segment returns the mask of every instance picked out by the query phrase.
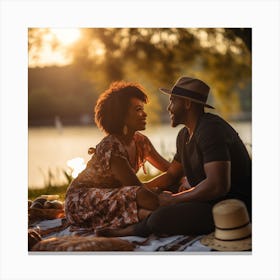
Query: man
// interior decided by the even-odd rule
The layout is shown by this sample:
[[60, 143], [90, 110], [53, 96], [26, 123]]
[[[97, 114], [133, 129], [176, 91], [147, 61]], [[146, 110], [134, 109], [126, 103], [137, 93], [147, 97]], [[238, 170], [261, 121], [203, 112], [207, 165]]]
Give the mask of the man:
[[[167, 172], [146, 183], [146, 187], [153, 190], [162, 191], [159, 195], [159, 201], [160, 207], [144, 220], [127, 231], [120, 231], [119, 234], [130, 234], [146, 236], [152, 233], [159, 235], [165, 234], [170, 235], [179, 234], [194, 235], [205, 234], [214, 231], [214, 224], [212, 214], [212, 208], [218, 201], [229, 198], [241, 199], [246, 205], [250, 216], [251, 214], [251, 160], [245, 146], [234, 129], [224, 120], [218, 116], [204, 111], [204, 107], [215, 109], [206, 103], [210, 89], [208, 85], [198, 79], [187, 77], [180, 77], [170, 91], [161, 87], [160, 91], [170, 96], [168, 109], [172, 127], [183, 124], [183, 128], [179, 131], [176, 144], [177, 150], [173, 160]], [[177, 194], [165, 190], [167, 186], [173, 186], [177, 184], [182, 176], [186, 176], [186, 182], [180, 186]]]

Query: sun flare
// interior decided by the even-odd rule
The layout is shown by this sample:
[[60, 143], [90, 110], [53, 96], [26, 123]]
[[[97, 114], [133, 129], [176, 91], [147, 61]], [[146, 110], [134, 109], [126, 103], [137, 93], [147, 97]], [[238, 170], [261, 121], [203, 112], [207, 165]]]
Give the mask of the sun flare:
[[67, 51], [76, 41], [80, 39], [81, 35], [81, 28], [39, 28], [37, 29], [33, 29], [33, 40], [34, 42], [38, 41], [41, 42], [39, 45], [34, 43], [34, 49], [37, 50], [37, 54], [35, 56], [33, 51], [32, 53], [32, 47], [29, 53], [29, 67], [35, 67], [37, 66], [42, 67], [56, 65], [63, 66], [71, 63], [73, 58]]
[[71, 174], [73, 178], [76, 178], [80, 172], [81, 172], [85, 169], [86, 165], [83, 158], [79, 157], [78, 157], [71, 159], [67, 161], [67, 166], [71, 168]]
[[73, 43], [78, 40], [81, 34], [80, 29], [78, 28], [51, 28], [50, 31], [51, 33], [55, 35], [55, 36], [59, 41], [62, 45], [69, 45]]

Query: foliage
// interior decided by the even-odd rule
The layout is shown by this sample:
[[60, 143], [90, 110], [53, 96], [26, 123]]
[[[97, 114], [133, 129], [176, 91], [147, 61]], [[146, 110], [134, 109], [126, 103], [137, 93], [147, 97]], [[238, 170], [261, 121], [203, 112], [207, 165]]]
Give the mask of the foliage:
[[28, 199], [33, 200], [39, 196], [44, 195], [59, 195], [59, 200], [64, 201], [67, 187], [69, 186], [65, 184], [63, 185], [49, 187], [47, 186], [43, 188], [34, 189], [29, 188], [28, 191]]
[[[28, 188], [28, 199], [34, 200], [37, 197], [41, 195], [59, 195], [60, 199], [60, 200], [64, 200], [66, 191], [67, 188], [73, 179], [73, 178], [66, 170], [62, 170], [62, 174], [65, 176], [66, 182], [67, 183], [62, 183], [58, 184], [57, 173], [52, 170], [49, 167], [46, 178], [44, 175], [44, 187], [42, 188]], [[41, 173], [44, 174], [44, 172]]]
[[[179, 76], [184, 74], [199, 77], [211, 85], [217, 109], [224, 114], [240, 111], [238, 91], [250, 83], [251, 71], [251, 54], [242, 40], [236, 36], [238, 29], [196, 29], [174, 28], [108, 28], [106, 29], [83, 29], [84, 39], [77, 43], [74, 53], [74, 63], [81, 65], [94, 77], [97, 72], [101, 73], [95, 81], [98, 88], [98, 82], [102, 85], [114, 80], [123, 78], [128, 79], [135, 79], [145, 84], [145, 81], [150, 82], [149, 86], [154, 85], [151, 89], [155, 92], [158, 87], [163, 86], [170, 87]], [[97, 52], [101, 47], [104, 52], [103, 57]], [[159, 100], [153, 95], [154, 101]], [[95, 42], [99, 42], [97, 48]]]
[[80, 74], [81, 70], [76, 67], [71, 66], [59, 67], [34, 68], [29, 68], [28, 77], [29, 94], [28, 103], [29, 108], [28, 115], [29, 120], [35, 125], [38, 120], [40, 125], [42, 120], [49, 121], [48, 125], [53, 123], [55, 116], [60, 116], [65, 120], [72, 120], [77, 119], [82, 115], [86, 113], [93, 115], [93, 105], [96, 101], [97, 97], [92, 93], [94, 90], [93, 85]]
[[[196, 76], [207, 82], [211, 86], [212, 104], [216, 107], [217, 111], [226, 117], [244, 110], [243, 102], [247, 103], [247, 108], [251, 109], [251, 92], [247, 93], [251, 84], [251, 29], [241, 28], [83, 28], [81, 38], [68, 49], [69, 56], [73, 57], [73, 64], [60, 71], [54, 67], [44, 71], [45, 79], [41, 74], [40, 79], [36, 80], [35, 69], [30, 69], [29, 110], [31, 119], [47, 118], [40, 110], [39, 95], [50, 107], [49, 117], [58, 114], [70, 119], [79, 116], [84, 113], [90, 112], [88, 105], [93, 106], [98, 96], [112, 81], [122, 79], [140, 82], [147, 89], [151, 105], [148, 108], [149, 118], [155, 122], [160, 120], [160, 115], [164, 110], [167, 100], [158, 94], [158, 87], [170, 87], [180, 75]], [[39, 52], [41, 45], [39, 39], [43, 32], [48, 32], [48, 30], [30, 29], [29, 34], [30, 57]], [[57, 41], [53, 40], [53, 48], [59, 48]]]

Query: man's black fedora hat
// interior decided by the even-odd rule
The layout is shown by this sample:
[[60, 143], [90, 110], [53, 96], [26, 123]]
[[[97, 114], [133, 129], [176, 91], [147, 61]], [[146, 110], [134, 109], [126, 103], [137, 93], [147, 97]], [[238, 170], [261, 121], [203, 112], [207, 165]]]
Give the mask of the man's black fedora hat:
[[206, 107], [214, 109], [214, 107], [206, 103], [210, 89], [210, 88], [207, 84], [200, 80], [195, 78], [187, 77], [183, 77], [179, 78], [171, 89], [161, 88], [159, 88], [160, 91], [166, 94], [172, 95], [180, 97], [189, 99], [194, 102], [202, 104]]

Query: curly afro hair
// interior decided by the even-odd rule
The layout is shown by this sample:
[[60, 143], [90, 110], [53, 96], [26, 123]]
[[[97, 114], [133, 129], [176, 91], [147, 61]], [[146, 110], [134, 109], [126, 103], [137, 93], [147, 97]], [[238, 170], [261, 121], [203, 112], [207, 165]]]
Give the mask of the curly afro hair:
[[122, 81], [118, 81], [112, 83], [108, 89], [100, 95], [95, 106], [94, 111], [95, 122], [100, 129], [108, 134], [117, 134], [122, 132], [124, 125], [124, 120], [129, 108], [130, 100], [133, 98], [137, 98], [143, 102], [147, 104], [148, 99], [141, 85], [137, 83], [126, 82]]

